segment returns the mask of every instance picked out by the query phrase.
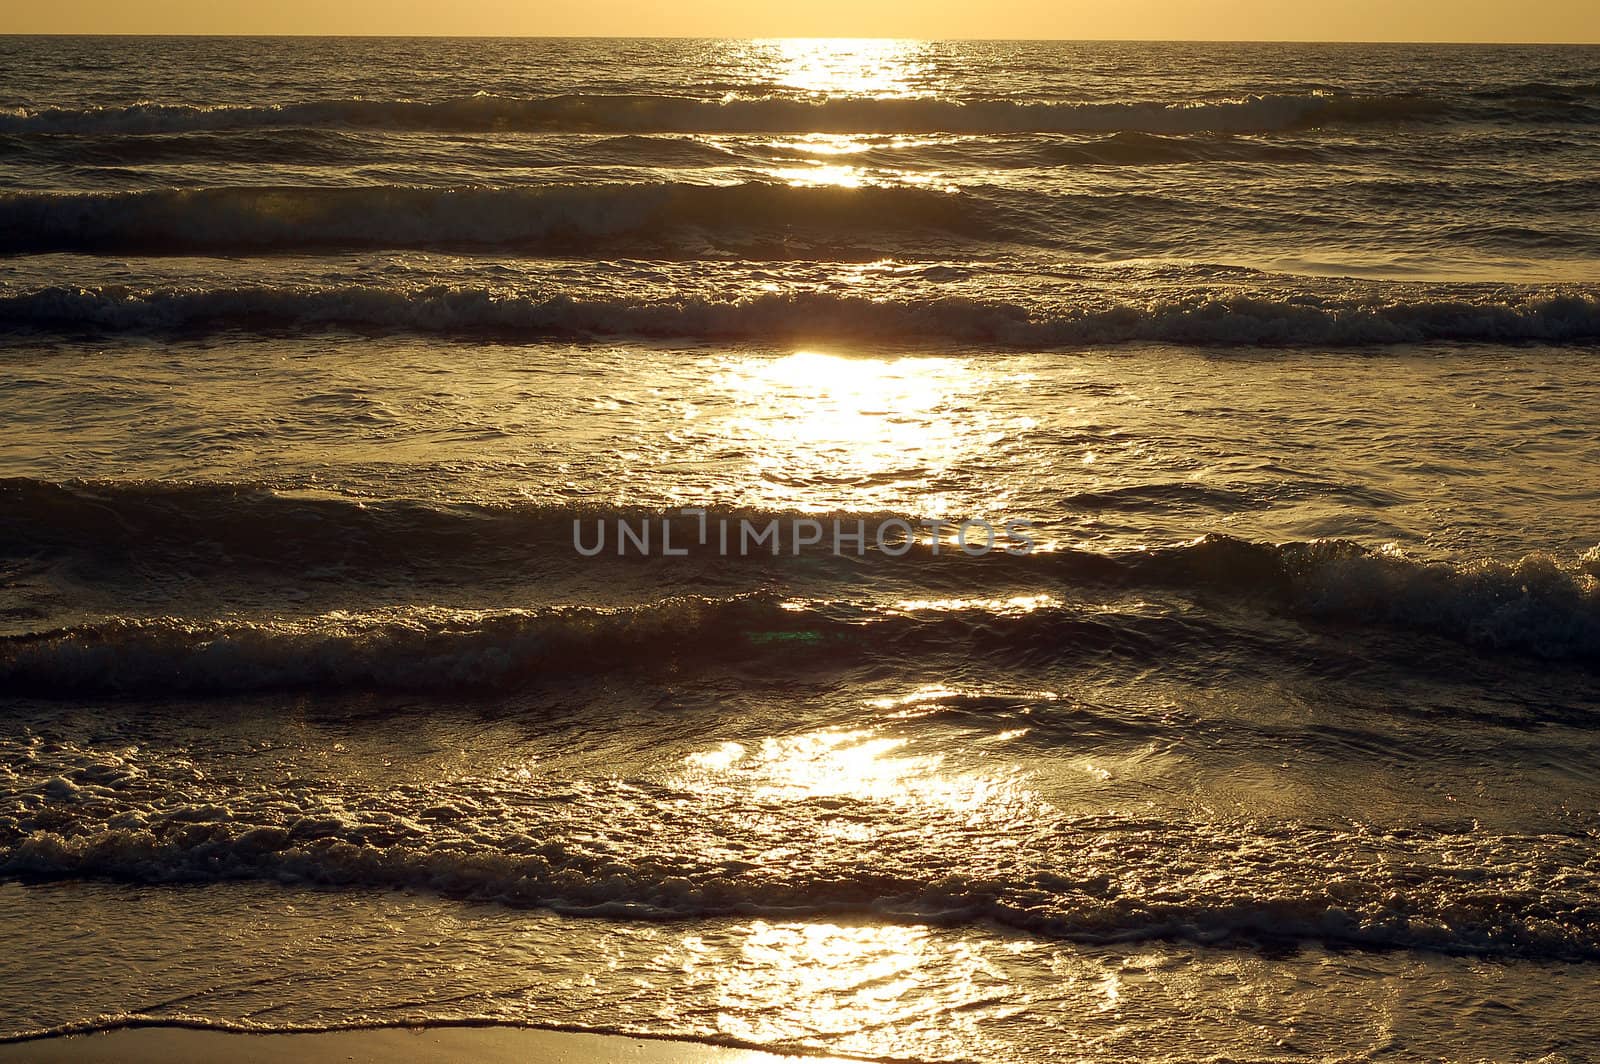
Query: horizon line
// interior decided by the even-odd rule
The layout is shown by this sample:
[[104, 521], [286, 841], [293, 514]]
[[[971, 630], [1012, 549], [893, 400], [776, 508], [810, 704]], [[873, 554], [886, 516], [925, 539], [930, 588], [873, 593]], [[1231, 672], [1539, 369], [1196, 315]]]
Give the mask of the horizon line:
[[94, 32], [16, 32], [0, 30], [0, 37], [27, 38], [97, 38], [290, 39], [533, 40], [750, 41], [775, 40], [842, 41], [912, 41], [922, 43], [1006, 42], [1023, 43], [1217, 44], [1293, 44], [1338, 46], [1351, 45], [1494, 47], [1600, 47], [1600, 38], [1590, 41], [1452, 40], [1374, 40], [1302, 38], [1135, 38], [1113, 37], [925, 37], [882, 35], [737, 35], [499, 34], [380, 33], [237, 33], [108, 31]]

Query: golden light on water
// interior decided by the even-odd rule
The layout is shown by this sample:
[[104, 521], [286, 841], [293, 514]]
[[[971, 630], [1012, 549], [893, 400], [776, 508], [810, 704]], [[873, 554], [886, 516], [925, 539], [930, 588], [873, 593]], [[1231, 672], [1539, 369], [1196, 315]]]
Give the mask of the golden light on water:
[[[698, 934], [684, 935], [661, 956], [664, 964], [680, 971], [688, 985], [703, 989], [716, 1008], [703, 1019], [708, 1032], [746, 1042], [795, 1045], [895, 1058], [948, 1059], [952, 1051], [981, 1039], [979, 1023], [1004, 1019], [1027, 1007], [1028, 994], [1008, 984], [1003, 967], [1015, 951], [968, 941], [948, 942], [932, 929], [921, 925], [757, 919], [719, 933], [713, 942]], [[1034, 943], [1018, 942], [1018, 950], [1033, 951]]]
[[720, 975], [719, 1027], [760, 1042], [775, 1033], [757, 1018], [770, 1014], [775, 1001], [789, 1002], [789, 1016], [781, 1016], [782, 1027], [792, 1026], [795, 1011], [805, 1014], [805, 1028], [820, 1034], [849, 1032], [865, 1026], [892, 1024], [916, 999], [914, 993], [933, 966], [925, 928], [899, 926], [843, 926], [829, 923], [775, 924], [759, 921], [751, 926], [736, 964]]
[[864, 38], [817, 38], [813, 39], [785, 39], [751, 42], [751, 48], [771, 71], [773, 83], [784, 88], [820, 96], [857, 96], [877, 98], [904, 98], [923, 94], [916, 80], [929, 74], [932, 65], [920, 56], [928, 46], [920, 41]]
[[1061, 599], [1046, 593], [1003, 598], [975, 597], [955, 597], [932, 599], [902, 600], [896, 603], [897, 608], [908, 611], [943, 611], [980, 610], [993, 615], [1013, 615], [1033, 612], [1040, 609], [1060, 605]]
[[826, 187], [859, 188], [873, 182], [872, 172], [857, 166], [813, 163], [808, 165], [773, 168], [767, 172], [773, 177], [795, 187]]
[[[824, 1048], [834, 1037], [863, 1052], [886, 1051], [907, 1045], [935, 1045], [975, 1030], [981, 1018], [1002, 1018], [1026, 1006], [1026, 996], [1010, 987], [993, 959], [973, 944], [944, 942], [931, 928], [914, 923], [757, 920], [719, 934], [715, 945], [697, 934], [684, 935], [666, 959], [689, 981], [714, 994], [718, 1011], [707, 1022], [715, 1032], [755, 1043], [776, 1043], [802, 1036], [806, 1044]], [[872, 727], [840, 727], [715, 745], [687, 754], [674, 784], [694, 793], [734, 792], [765, 807], [818, 800], [866, 802], [880, 808], [913, 805], [939, 811], [962, 831], [994, 819], [1027, 820], [1039, 815], [1038, 801], [1013, 768], [987, 774], [956, 770], [942, 753], [919, 753], [910, 739]], [[899, 698], [870, 702], [879, 711], [927, 705], [960, 692], [930, 684]], [[858, 843], [871, 842], [878, 817], [840, 816], [837, 831]]]
[[[753, 63], [766, 71], [772, 86], [820, 98], [908, 99], [932, 94], [925, 81], [933, 68], [924, 56], [927, 46], [923, 41], [839, 38], [835, 39], [792, 39], [750, 42]], [[767, 175], [794, 186], [856, 188], [874, 184], [908, 184], [950, 188], [947, 176], [940, 174], [910, 174], [895, 170], [884, 173], [860, 167], [819, 163], [772, 168]], [[820, 132], [777, 143], [777, 147], [822, 156], [841, 156], [885, 149], [898, 149], [929, 141], [919, 138]]]
[[823, 730], [798, 735], [769, 737], [752, 746], [728, 742], [714, 749], [689, 755], [684, 761], [691, 781], [703, 787], [734, 787], [766, 800], [803, 800], [828, 797], [844, 797], [894, 803], [909, 799], [961, 807], [980, 800], [988, 788], [985, 781], [944, 776], [941, 755], [914, 756], [905, 752], [906, 740], [878, 735], [869, 729]]
[[916, 751], [909, 740], [873, 727], [820, 729], [797, 734], [768, 736], [752, 743], [728, 742], [687, 754], [674, 784], [700, 793], [733, 792], [766, 803], [840, 798], [882, 805], [915, 805], [963, 814], [969, 824], [975, 820], [1005, 820], [1028, 815], [1042, 800], [1029, 788], [1025, 774], [1005, 761], [983, 771], [951, 767], [945, 754]]
[[[696, 40], [696, 3], [611, 11], [631, 39], [35, 40], [0, 35], [0, 140], [18, 143], [0, 191], [0, 340], [8, 351], [0, 526], [0, 921], [13, 941], [0, 1010], [0, 1063], [143, 1045], [347, 1046], [336, 1058], [422, 1057], [459, 1035], [502, 1049], [437, 1058], [776, 1060], [724, 1046], [899, 1061], [1343, 1060], [1405, 1054], [1532, 1060], [1598, 1044], [1600, 732], [1589, 729], [1600, 547], [1569, 565], [1574, 536], [1592, 544], [1593, 341], [1600, 338], [1595, 55], [1522, 50], [864, 39]], [[872, 32], [860, 5], [730, 5], [718, 17], [808, 19], [828, 33]], [[499, 2], [498, 31], [560, 33], [561, 6]], [[1031, 2], [1051, 32], [1081, 34], [1087, 6]], [[966, 19], [998, 35], [1018, 13], [965, 5]], [[1218, 33], [1249, 4], [1194, 2]], [[897, 0], [911, 33], [939, 12]]]
[[913, 173], [814, 161], [803, 165], [770, 168], [764, 173], [793, 187], [821, 187], [860, 188], [870, 186], [895, 186], [925, 188], [956, 195], [960, 190], [941, 173]]
[[[663, 954], [664, 963], [713, 997], [717, 1008], [704, 1019], [708, 1031], [753, 1043], [788, 1043], [874, 1055], [925, 1054], [939, 1060], [944, 1050], [983, 1044], [990, 1029], [1034, 1005], [1033, 994], [1007, 978], [1011, 958], [1043, 950], [1060, 979], [1052, 994], [1084, 1014], [1120, 1014], [1126, 1006], [1127, 976], [1121, 961], [1076, 955], [1024, 937], [989, 943], [947, 940], [917, 917], [919, 901], [907, 899], [908, 912], [898, 922], [758, 919], [716, 933], [712, 942], [701, 932], [686, 934]], [[884, 725], [827, 728], [742, 742], [727, 741], [687, 754], [674, 784], [692, 793], [734, 792], [769, 809], [788, 803], [858, 801], [882, 807], [921, 806], [958, 832], [1040, 822], [1052, 806], [1027, 786], [1025, 774], [1004, 760], [994, 770], [964, 770], [943, 752], [922, 753], [917, 743], [886, 727], [908, 715], [935, 711], [975, 692], [929, 683], [907, 693], [870, 701]], [[860, 844], [871, 844], [878, 817], [841, 815], [838, 834]], [[1083, 757], [1071, 765], [1092, 788], [1114, 777], [1099, 761]], [[1002, 743], [1023, 737], [1029, 729], [1017, 728], [981, 740]], [[1039, 604], [1031, 597], [1014, 603], [1024, 611]], [[961, 608], [959, 603], [940, 603], [928, 608]], [[1045, 691], [1027, 697], [1049, 699]]]
[[757, 441], [749, 460], [764, 484], [769, 502], [804, 510], [829, 507], [817, 501], [848, 490], [855, 506], [889, 508], [902, 504], [908, 489], [918, 489], [926, 515], [941, 514], [943, 501], [926, 487], [938, 484], [942, 473], [982, 451], [990, 416], [974, 398], [989, 383], [984, 373], [965, 360], [933, 358], [848, 358], [812, 351], [800, 351], [784, 358], [743, 358], [731, 362], [715, 382], [731, 396], [736, 411], [717, 430], [722, 439], [742, 444]]
[[939, 144], [941, 138], [921, 136], [812, 133], [796, 138], [769, 142], [767, 146], [822, 156], [837, 156], [859, 154], [871, 151], [887, 149], [895, 150]]
[[[805, 1045], [874, 1053], [942, 1045], [976, 1037], [979, 1022], [1004, 1018], [1026, 1007], [1027, 995], [1011, 986], [986, 945], [947, 941], [921, 922], [756, 921], [719, 933], [715, 947], [696, 934], [685, 935], [669, 958], [685, 979], [714, 993], [718, 1008], [708, 1024], [715, 1032], [755, 1043], [778, 1043], [799, 1037]], [[954, 770], [942, 754], [918, 754], [907, 739], [869, 727], [824, 729], [744, 743], [727, 742], [687, 755], [677, 785], [693, 792], [735, 790], [766, 807], [817, 800], [870, 802], [875, 807], [917, 805], [941, 811], [962, 831], [996, 818], [1026, 822], [1040, 815], [1038, 800], [1010, 770], [987, 776]], [[869, 844], [883, 825], [878, 817], [843, 815], [836, 832], [857, 844]], [[893, 701], [896, 706], [956, 692], [928, 687]]]

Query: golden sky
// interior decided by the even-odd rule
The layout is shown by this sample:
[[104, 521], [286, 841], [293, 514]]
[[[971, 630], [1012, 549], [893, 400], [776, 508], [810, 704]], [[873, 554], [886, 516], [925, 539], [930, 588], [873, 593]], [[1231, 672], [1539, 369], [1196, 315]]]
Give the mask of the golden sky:
[[1600, 42], [1600, 0], [1028, 0], [526, 0], [3, 0], [0, 4], [0, 32], [510, 35], [998, 37], [1068, 39]]

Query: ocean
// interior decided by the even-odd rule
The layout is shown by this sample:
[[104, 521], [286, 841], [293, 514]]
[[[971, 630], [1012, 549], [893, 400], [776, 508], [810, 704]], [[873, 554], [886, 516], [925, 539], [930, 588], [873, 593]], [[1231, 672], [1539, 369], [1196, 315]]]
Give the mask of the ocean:
[[156, 1022], [251, 1032], [506, 1023], [901, 1061], [1600, 1060], [1600, 448], [1600, 48], [1018, 42], [0, 37], [0, 961], [0, 1036], [14, 1042]]

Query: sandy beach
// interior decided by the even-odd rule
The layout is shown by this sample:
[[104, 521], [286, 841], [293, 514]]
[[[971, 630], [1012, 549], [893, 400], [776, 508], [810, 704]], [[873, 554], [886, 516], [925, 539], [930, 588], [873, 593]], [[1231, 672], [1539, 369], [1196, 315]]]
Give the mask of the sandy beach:
[[226, 1060], [239, 1064], [328, 1064], [335, 1062], [397, 1062], [429, 1064], [470, 1060], [485, 1064], [538, 1061], [548, 1064], [585, 1064], [596, 1061], [629, 1062], [633, 1064], [686, 1064], [708, 1060], [721, 1064], [778, 1064], [785, 1061], [840, 1060], [844, 1058], [796, 1057], [692, 1042], [509, 1027], [397, 1028], [285, 1034], [259, 1034], [201, 1030], [170, 1026], [135, 1028], [0, 1046], [0, 1061], [161, 1064]]

